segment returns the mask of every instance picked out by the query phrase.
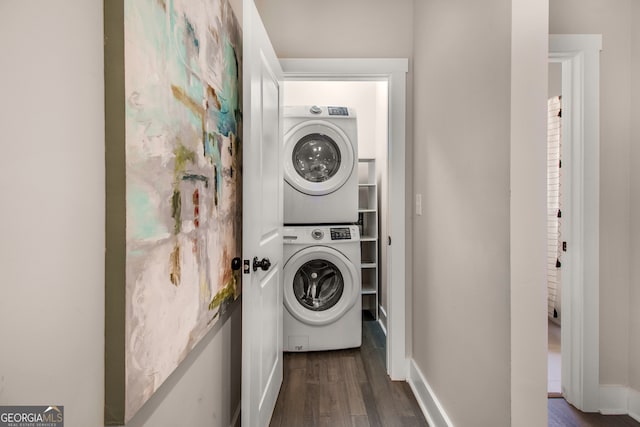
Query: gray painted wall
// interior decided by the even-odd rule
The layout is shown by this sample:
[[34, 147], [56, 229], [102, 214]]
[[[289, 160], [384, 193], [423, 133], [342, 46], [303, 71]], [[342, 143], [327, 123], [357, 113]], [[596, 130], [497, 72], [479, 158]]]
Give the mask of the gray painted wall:
[[551, 98], [555, 96], [560, 96], [562, 93], [562, 65], [559, 63], [549, 63], [548, 68], [548, 98]]
[[[64, 404], [67, 426], [103, 426], [104, 376], [104, 215], [105, 201], [103, 23], [103, 2], [99, 0], [56, 0], [34, 3], [15, 0], [0, 4], [0, 49], [3, 53], [3, 70], [0, 82], [0, 125], [3, 154], [0, 158], [0, 178], [3, 200], [0, 212], [0, 263], [2, 274], [0, 290], [0, 404]], [[129, 424], [133, 426], [229, 426], [240, 401], [241, 308], [239, 302], [229, 314], [229, 318], [206, 337]]]
[[[550, 34], [603, 34], [603, 50], [601, 54], [600, 91], [600, 309], [600, 384], [628, 385], [630, 338], [638, 343], [638, 335], [630, 336], [630, 307], [628, 302], [630, 294], [631, 244], [631, 218], [630, 189], [631, 165], [630, 161], [632, 116], [631, 111], [631, 84], [632, 80], [631, 53], [632, 3], [638, 3], [633, 0], [551, 0], [550, 5]], [[633, 364], [640, 364], [640, 358], [635, 357]]]
[[640, 1], [631, 1], [632, 10], [631, 17], [632, 26], [631, 30], [632, 36], [631, 42], [632, 56], [632, 79], [631, 84], [632, 104], [631, 119], [632, 123], [631, 150], [631, 253], [631, 276], [629, 306], [629, 312], [631, 317], [629, 334], [630, 348], [629, 384], [635, 391], [640, 391], [640, 261], [640, 211], [640, 83]]
[[415, 41], [414, 88], [414, 126], [414, 191], [423, 195], [423, 215], [414, 217], [413, 356], [455, 426], [505, 426], [510, 424], [510, 300], [509, 240], [510, 90], [510, 2], [505, 0], [471, 1], [416, 1], [414, 13]]

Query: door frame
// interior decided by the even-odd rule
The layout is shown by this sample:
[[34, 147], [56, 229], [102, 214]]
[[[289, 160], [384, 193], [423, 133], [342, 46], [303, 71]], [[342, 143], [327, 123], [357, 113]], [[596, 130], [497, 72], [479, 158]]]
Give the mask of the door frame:
[[599, 149], [599, 57], [602, 46], [602, 35], [549, 35], [549, 62], [562, 64], [562, 121], [563, 137], [562, 158], [567, 160], [562, 163], [563, 217], [567, 226], [563, 228], [564, 240], [568, 241], [568, 251], [563, 255], [565, 267], [562, 272], [562, 325], [561, 334], [562, 392], [565, 399], [584, 412], [597, 412], [599, 408]]
[[387, 307], [387, 372], [392, 380], [405, 380], [408, 372], [407, 345], [406, 341], [408, 321], [411, 312], [407, 306], [406, 292], [409, 288], [411, 277], [406, 275], [409, 263], [406, 255], [408, 230], [406, 224], [406, 196], [405, 173], [407, 164], [406, 153], [406, 75], [408, 71], [408, 58], [378, 59], [305, 59], [280, 59], [285, 80], [303, 79], [352, 81], [375, 80], [388, 80], [389, 101], [388, 154], [389, 197], [388, 204], [390, 221], [389, 226], [389, 234], [392, 238], [392, 245], [388, 246], [387, 265], [388, 302]]

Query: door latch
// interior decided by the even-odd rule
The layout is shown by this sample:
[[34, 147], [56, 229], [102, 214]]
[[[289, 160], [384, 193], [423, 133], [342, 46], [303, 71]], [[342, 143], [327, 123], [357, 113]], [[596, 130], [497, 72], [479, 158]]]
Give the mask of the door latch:
[[243, 260], [243, 274], [250, 274], [250, 260], [246, 259], [247, 260]]
[[267, 258], [263, 258], [262, 260], [258, 260], [258, 257], [254, 257], [253, 262], [253, 272], [257, 271], [258, 268], [263, 269], [261, 270], [266, 271], [270, 268], [271, 264], [270, 260]]

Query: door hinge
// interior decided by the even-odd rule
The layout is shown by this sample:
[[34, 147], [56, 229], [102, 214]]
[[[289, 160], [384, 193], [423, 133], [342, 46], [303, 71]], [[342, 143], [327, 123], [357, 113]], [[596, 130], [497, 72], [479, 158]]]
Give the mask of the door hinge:
[[562, 250], [563, 252], [567, 252], [567, 243], [568, 242], [564, 241], [562, 243]]
[[562, 213], [560, 209], [559, 209], [557, 213], [557, 218], [561, 218], [562, 217]]
[[556, 268], [561, 268], [561, 263], [559, 259], [557, 259], [556, 264]]

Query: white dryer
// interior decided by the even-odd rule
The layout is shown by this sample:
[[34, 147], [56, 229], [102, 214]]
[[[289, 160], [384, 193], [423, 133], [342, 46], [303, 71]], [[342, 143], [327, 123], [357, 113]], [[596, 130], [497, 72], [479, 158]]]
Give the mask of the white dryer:
[[284, 144], [284, 224], [336, 224], [355, 223], [358, 219], [358, 151], [356, 114], [354, 110], [346, 107], [316, 106], [285, 106], [283, 116]]
[[318, 226], [284, 227], [284, 318], [283, 322], [284, 350], [294, 352], [343, 349], [361, 346], [362, 316], [359, 231], [357, 226]]

